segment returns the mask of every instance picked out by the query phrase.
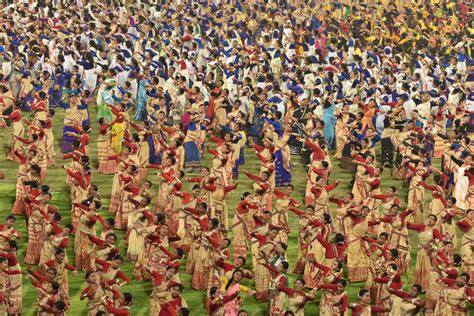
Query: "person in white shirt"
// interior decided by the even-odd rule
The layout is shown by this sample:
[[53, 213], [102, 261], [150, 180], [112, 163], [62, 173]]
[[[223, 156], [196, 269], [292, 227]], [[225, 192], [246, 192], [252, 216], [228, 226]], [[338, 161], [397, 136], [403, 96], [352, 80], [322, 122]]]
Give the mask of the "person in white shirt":
[[416, 107], [416, 108], [418, 111], [419, 115], [425, 119], [428, 119], [431, 113], [431, 98], [428, 92], [427, 91], [423, 91], [421, 95], [421, 99], [422, 103], [418, 104]]
[[411, 98], [406, 95], [404, 95], [400, 97], [404, 100], [403, 107], [404, 108], [406, 117], [410, 117], [413, 110], [416, 109], [416, 104]]

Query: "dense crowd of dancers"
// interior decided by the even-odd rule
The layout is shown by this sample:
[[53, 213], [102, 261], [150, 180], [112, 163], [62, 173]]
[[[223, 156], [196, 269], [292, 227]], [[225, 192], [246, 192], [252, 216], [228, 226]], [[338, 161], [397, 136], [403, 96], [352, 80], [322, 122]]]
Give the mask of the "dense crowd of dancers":
[[[133, 315], [133, 295], [120, 289], [132, 279], [154, 284], [150, 299], [150, 315], [193, 315], [183, 296], [182, 274], [191, 274], [191, 283], [184, 286], [208, 293], [205, 305], [209, 315], [249, 316], [244, 297], [253, 296], [267, 307], [269, 315], [305, 315], [305, 304], [318, 304], [319, 315], [468, 315], [469, 302], [474, 303], [474, 194], [471, 145], [474, 78], [472, 7], [465, 1], [225, 1], [137, 1], [134, 7], [108, 0], [91, 2], [39, 1], [8, 1], [0, 3], [0, 60], [0, 126], [8, 136], [7, 159], [18, 163], [16, 198], [9, 215], [0, 227], [0, 315], [19, 315], [30, 307], [23, 306], [22, 283], [28, 278], [37, 290], [37, 315], [65, 315], [71, 306], [67, 276], [80, 274], [86, 282], [79, 299], [87, 301], [88, 315]], [[62, 166], [70, 190], [71, 210], [52, 206], [48, 169]], [[339, 196], [330, 193], [339, 183], [331, 172], [335, 163], [354, 175], [351, 191]], [[286, 259], [291, 222], [297, 222], [297, 262], [291, 267]], [[109, 204], [103, 203], [94, 179], [113, 176], [110, 198]], [[236, 206], [227, 199], [243, 176], [253, 180]], [[404, 181], [409, 196], [400, 198], [394, 185], [382, 190], [381, 176]], [[292, 168], [296, 162], [306, 165], [307, 179], [293, 179]], [[353, 282], [363, 282], [357, 298], [350, 298], [345, 290]], [[247, 154], [252, 154], [260, 164], [259, 173], [249, 173]], [[124, 230], [127, 248], [119, 250], [116, 230]], [[22, 237], [15, 228], [25, 217], [28, 235]], [[133, 276], [120, 271], [124, 261], [133, 263]], [[401, 279], [415, 265], [413, 278], [407, 286]], [[293, 196], [295, 188], [306, 191], [302, 201]], [[25, 258], [16, 256], [27, 237]], [[252, 280], [250, 288], [240, 284], [243, 278]], [[291, 285], [288, 272], [300, 275]], [[97, 156], [91, 157], [90, 145], [97, 146]], [[157, 173], [159, 181], [152, 183], [150, 175]], [[98, 140], [90, 136], [91, 130], [98, 131]], [[52, 132], [60, 124], [62, 136]], [[409, 231], [417, 231], [417, 238], [409, 238]], [[74, 258], [67, 258], [66, 250], [73, 250]], [[70, 211], [70, 223], [62, 219]], [[63, 122], [54, 117], [64, 112]], [[409, 254], [416, 248], [416, 260]]]

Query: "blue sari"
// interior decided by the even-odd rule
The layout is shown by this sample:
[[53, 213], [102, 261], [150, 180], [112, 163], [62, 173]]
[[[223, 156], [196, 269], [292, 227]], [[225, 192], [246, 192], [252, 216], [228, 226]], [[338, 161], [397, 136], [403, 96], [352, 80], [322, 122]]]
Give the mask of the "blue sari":
[[66, 125], [63, 128], [63, 137], [61, 145], [61, 152], [65, 153], [69, 153], [74, 151], [73, 141], [78, 140], [75, 137], [67, 135], [68, 132], [72, 132], [76, 134], [80, 132], [76, 128]]
[[158, 165], [161, 164], [161, 152], [157, 153], [155, 153], [155, 143], [152, 135], [149, 135], [147, 141], [148, 139], [149, 149], [149, 163]]
[[90, 113], [88, 109], [88, 103], [86, 102], [81, 102], [78, 106], [78, 110], [83, 114], [86, 119], [82, 121], [82, 126], [91, 126], [90, 119]]
[[62, 100], [63, 94], [60, 86], [59, 90], [55, 90], [54, 88], [50, 88], [48, 93], [49, 95], [49, 99], [48, 97], [49, 103], [49, 107], [52, 108], [57, 108], [61, 107], [64, 108], [65, 106], [64, 102]]
[[284, 165], [282, 150], [277, 150], [275, 153], [275, 186], [278, 187], [283, 187], [289, 184], [291, 184], [292, 177], [291, 170], [291, 163], [290, 166], [290, 170], [287, 170]]
[[[200, 172], [201, 170], [201, 162], [200, 160], [201, 156], [200, 151], [198, 147], [198, 143], [195, 140], [191, 139], [184, 142], [185, 156], [185, 170], [187, 173]], [[192, 133], [195, 138], [197, 133], [198, 129], [195, 123], [191, 121], [188, 127], [187, 136]]]
[[253, 121], [249, 129], [249, 136], [255, 138], [255, 142], [257, 143], [261, 143], [260, 137], [261, 135], [262, 128], [264, 124], [264, 119], [261, 117], [264, 113], [261, 108], [257, 107], [256, 107], [254, 112]]
[[336, 117], [334, 116], [336, 107], [335, 106], [333, 102], [329, 107], [325, 107], [323, 111], [323, 117], [322, 119], [325, 125], [324, 128], [324, 136], [329, 148], [330, 149], [334, 148], [335, 142], [335, 133]]
[[31, 111], [30, 103], [34, 101], [33, 92], [32, 90], [31, 92], [24, 97], [21, 101], [21, 107], [20, 105], [21, 110], [26, 111]]
[[137, 104], [137, 108], [134, 119], [138, 121], [146, 121], [147, 119], [147, 115], [148, 115], [146, 107], [147, 101], [147, 85], [149, 84], [149, 80], [145, 79], [146, 80], [140, 80], [139, 83], [138, 91]]

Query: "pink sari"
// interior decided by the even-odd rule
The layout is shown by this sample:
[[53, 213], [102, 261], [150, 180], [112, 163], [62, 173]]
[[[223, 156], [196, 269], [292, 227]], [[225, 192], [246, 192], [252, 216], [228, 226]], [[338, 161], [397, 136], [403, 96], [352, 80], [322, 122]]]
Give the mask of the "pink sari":
[[[224, 304], [224, 315], [229, 316], [237, 316], [238, 311], [239, 307], [237, 300], [240, 298], [237, 296], [236, 298]], [[226, 296], [230, 296], [238, 292], [240, 292], [240, 285], [237, 283], [230, 287], [227, 291]]]

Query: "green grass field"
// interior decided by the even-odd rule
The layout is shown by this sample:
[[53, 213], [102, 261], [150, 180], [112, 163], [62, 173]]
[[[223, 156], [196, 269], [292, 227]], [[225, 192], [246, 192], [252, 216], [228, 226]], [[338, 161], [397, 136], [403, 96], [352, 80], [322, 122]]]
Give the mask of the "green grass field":
[[[55, 146], [57, 155], [56, 166], [48, 168], [46, 183], [51, 187], [52, 195], [52, 204], [58, 207], [61, 213], [65, 218], [65, 223], [69, 223], [71, 206], [69, 188], [65, 182], [65, 172], [61, 168], [63, 163], [59, 149], [62, 136], [63, 116], [63, 110], [57, 110], [57, 114], [54, 120]], [[0, 218], [4, 219], [10, 212], [15, 199], [15, 185], [18, 168], [17, 164], [4, 159], [7, 147], [9, 129], [0, 132], [0, 170], [5, 172], [6, 178], [0, 181]], [[149, 315], [149, 296], [152, 290], [150, 282], [138, 282], [132, 279], [132, 273], [133, 266], [129, 263], [124, 263], [122, 269], [131, 279], [131, 283], [121, 288], [122, 291], [131, 292], [134, 298], [134, 303], [132, 307], [132, 315]], [[112, 176], [99, 175], [95, 170], [97, 166], [96, 144], [98, 128], [94, 121], [92, 125], [91, 144], [90, 143], [91, 160], [94, 168], [91, 182], [97, 185], [102, 198], [103, 209], [102, 214], [107, 217], [108, 204], [110, 199]], [[80, 301], [79, 296], [85, 286], [84, 273], [79, 273], [76, 279], [69, 274], [69, 282], [71, 300], [70, 315], [86, 315], [86, 301]], [[192, 315], [208, 315], [203, 305], [206, 292], [200, 292], [190, 289], [191, 279], [189, 275], [181, 271], [181, 277], [186, 283], [184, 296], [191, 310]], [[299, 201], [303, 201], [306, 182], [306, 174], [303, 165], [299, 164], [299, 157], [293, 157], [293, 183], [295, 187], [295, 196]], [[37, 291], [26, 278], [23, 287], [23, 315], [33, 315], [36, 310], [35, 306]], [[294, 266], [297, 256], [297, 218], [291, 213], [290, 218], [290, 226], [291, 230], [287, 255], [290, 265], [290, 271]], [[239, 187], [228, 197], [229, 218], [232, 218], [236, 206], [242, 193], [251, 190], [252, 181], [241, 175]], [[340, 169], [336, 161], [331, 174], [331, 180], [340, 179], [342, 182], [334, 192], [341, 194], [352, 190], [348, 182], [352, 179], [352, 174]], [[388, 169], [383, 173], [382, 190], [389, 186], [396, 185], [403, 206], [406, 202], [407, 188], [405, 182], [392, 180]], [[258, 302], [252, 298], [245, 298], [243, 306], [252, 315], [265, 315], [267, 310], [267, 304]], [[15, 227], [22, 233], [22, 238], [19, 242], [18, 257], [22, 263], [25, 255], [27, 239], [27, 233], [24, 220], [18, 217]], [[258, 173], [260, 164], [251, 150], [246, 150], [245, 154], [246, 164], [239, 170]], [[410, 271], [403, 279], [406, 289], [411, 284], [417, 247], [412, 248], [412, 265]], [[348, 286], [348, 291], [351, 301], [355, 301], [359, 290], [364, 284], [359, 282]], [[307, 315], [317, 315], [319, 301], [308, 303], [305, 310]], [[125, 245], [122, 239], [123, 231], [117, 231], [119, 238], [121, 254], [125, 255]], [[91, 106], [91, 115], [93, 122], [96, 115], [96, 106]], [[410, 234], [412, 245], [416, 244], [417, 240], [415, 232]], [[74, 256], [70, 248], [67, 255], [73, 263]], [[210, 165], [209, 154], [204, 158], [204, 165]], [[156, 183], [156, 178], [154, 174], [149, 180]], [[153, 192], [157, 191], [158, 187], [154, 183]], [[290, 275], [291, 279], [295, 279], [297, 275]], [[185, 190], [189, 190], [189, 184], [186, 184]], [[254, 286], [249, 281], [246, 285]]]

